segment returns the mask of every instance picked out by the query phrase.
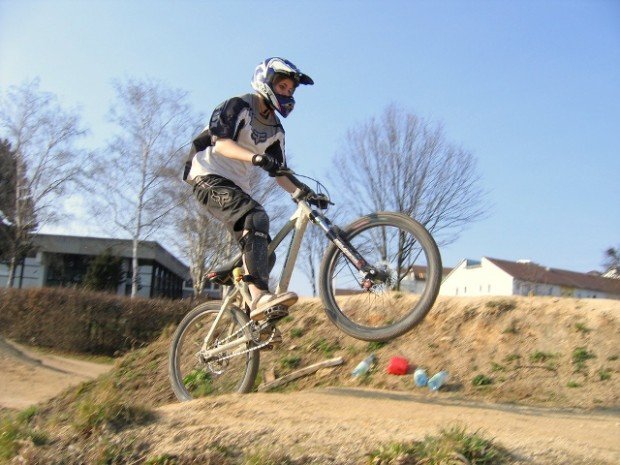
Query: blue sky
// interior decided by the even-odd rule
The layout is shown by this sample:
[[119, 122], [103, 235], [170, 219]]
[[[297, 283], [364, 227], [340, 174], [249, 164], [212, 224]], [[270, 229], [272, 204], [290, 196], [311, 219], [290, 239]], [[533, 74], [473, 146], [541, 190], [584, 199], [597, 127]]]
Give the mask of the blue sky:
[[0, 0], [0, 89], [40, 76], [42, 89], [57, 94], [64, 105], [78, 108], [92, 133], [87, 142], [95, 147], [111, 137], [106, 115], [113, 96], [112, 79], [153, 77], [190, 92], [192, 106], [207, 115], [222, 100], [251, 90], [249, 83], [255, 65], [267, 56], [286, 56], [314, 78], [316, 86], [299, 88], [295, 112], [285, 120], [288, 152], [295, 157], [295, 170], [324, 179], [347, 129], [380, 113], [392, 102], [420, 116], [443, 124], [448, 140], [474, 153], [491, 208], [487, 219], [471, 224], [455, 243], [441, 250], [445, 266], [455, 266], [461, 259], [485, 256], [513, 260], [526, 258], [548, 266], [584, 272], [600, 268], [605, 248], [620, 244], [620, 1], [306, 1], [122, 1]]

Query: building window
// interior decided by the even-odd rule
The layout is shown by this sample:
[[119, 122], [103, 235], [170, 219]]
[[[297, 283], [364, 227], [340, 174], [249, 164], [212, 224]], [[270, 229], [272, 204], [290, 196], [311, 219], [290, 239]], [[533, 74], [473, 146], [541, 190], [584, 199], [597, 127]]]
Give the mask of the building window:
[[91, 257], [83, 255], [71, 254], [50, 254], [48, 257], [48, 262], [46, 282], [46, 286], [60, 286], [62, 287], [79, 285], [83, 282]]

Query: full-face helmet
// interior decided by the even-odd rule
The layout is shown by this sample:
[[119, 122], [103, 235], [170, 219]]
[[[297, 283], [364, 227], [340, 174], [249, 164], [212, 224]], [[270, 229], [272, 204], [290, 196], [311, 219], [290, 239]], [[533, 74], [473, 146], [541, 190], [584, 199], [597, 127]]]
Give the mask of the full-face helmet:
[[272, 57], [267, 59], [258, 65], [255, 70], [251, 84], [254, 90], [264, 97], [267, 103], [284, 117], [287, 117], [293, 109], [295, 104], [295, 99], [291, 96], [278, 95], [274, 90], [274, 78], [278, 75], [284, 76], [290, 78], [294, 81], [296, 87], [300, 84], [309, 85], [313, 85], [314, 81], [307, 75], [303, 73], [292, 63], [288, 60], [276, 57]]

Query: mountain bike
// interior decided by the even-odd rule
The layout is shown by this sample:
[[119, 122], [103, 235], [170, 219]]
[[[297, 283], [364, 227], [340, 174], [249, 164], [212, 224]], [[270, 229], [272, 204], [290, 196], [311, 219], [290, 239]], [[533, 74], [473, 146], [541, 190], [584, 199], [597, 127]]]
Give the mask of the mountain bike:
[[[365, 341], [387, 341], [404, 334], [422, 321], [436, 300], [441, 281], [442, 267], [440, 253], [434, 240], [424, 226], [407, 215], [393, 212], [379, 212], [360, 217], [342, 229], [331, 222], [323, 213], [331, 202], [321, 183], [315, 192], [299, 180], [292, 171], [282, 170], [277, 174], [288, 177], [298, 189], [291, 195], [298, 208], [269, 244], [270, 255], [292, 234], [275, 294], [287, 291], [304, 234], [309, 223], [321, 229], [329, 242], [320, 266], [319, 277], [319, 292], [327, 318], [348, 336]], [[278, 320], [254, 322], [248, 318], [251, 298], [239, 253], [231, 262], [207, 275], [210, 281], [223, 285], [226, 290], [221, 301], [208, 301], [197, 306], [182, 319], [173, 336], [169, 356], [169, 377], [176, 396], [181, 402], [204, 396], [232, 392], [248, 393], [253, 389], [258, 371], [261, 350], [273, 348]], [[320, 208], [316, 207], [316, 199], [321, 199]]]

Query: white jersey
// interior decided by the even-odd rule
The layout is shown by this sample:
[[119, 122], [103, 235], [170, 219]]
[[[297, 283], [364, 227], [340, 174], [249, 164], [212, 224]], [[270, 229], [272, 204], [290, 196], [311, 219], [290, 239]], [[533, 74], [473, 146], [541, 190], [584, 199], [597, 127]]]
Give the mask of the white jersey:
[[232, 98], [222, 103], [214, 110], [209, 124], [197, 138], [193, 140], [191, 167], [187, 165], [184, 179], [192, 185], [197, 177], [210, 174], [219, 175], [232, 181], [247, 193], [251, 195], [250, 180], [250, 170], [257, 168], [250, 163], [226, 157], [213, 150], [213, 146], [218, 138], [234, 140], [242, 147], [256, 154], [268, 154], [273, 156], [286, 166], [286, 162], [284, 148], [285, 132], [277, 116], [272, 111], [268, 119], [264, 119], [259, 113], [259, 97], [255, 94], [246, 94], [239, 97]]

